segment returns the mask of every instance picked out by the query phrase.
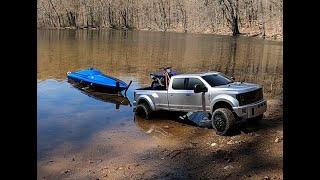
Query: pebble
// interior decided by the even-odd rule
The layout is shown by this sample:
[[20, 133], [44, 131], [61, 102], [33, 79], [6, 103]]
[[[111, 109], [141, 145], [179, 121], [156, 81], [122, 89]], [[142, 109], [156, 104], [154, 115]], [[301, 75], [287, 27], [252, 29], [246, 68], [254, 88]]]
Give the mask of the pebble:
[[213, 143], [209, 146], [213, 147], [217, 145], [217, 143]]
[[264, 178], [262, 179], [266, 180], [270, 180], [270, 177], [268, 176], [264, 176]]
[[70, 172], [69, 168], [68, 170], [65, 170], [64, 173], [66, 174]]
[[228, 141], [227, 144], [230, 145], [234, 143], [232, 141]]
[[146, 133], [149, 134], [153, 132], [154, 130], [154, 128], [149, 129]]
[[241, 140], [239, 141], [233, 141], [231, 140], [226, 143], [229, 145], [238, 144], [246, 142]]
[[277, 137], [274, 142], [277, 143], [278, 143], [283, 139], [278, 137]]
[[232, 169], [234, 167], [232, 165], [228, 165], [226, 166], [222, 169], [227, 170]]
[[162, 126], [167, 129], [170, 127], [166, 125], [167, 126]]
[[253, 132], [249, 133], [248, 134], [248, 135], [257, 137], [261, 135], [260, 134]]

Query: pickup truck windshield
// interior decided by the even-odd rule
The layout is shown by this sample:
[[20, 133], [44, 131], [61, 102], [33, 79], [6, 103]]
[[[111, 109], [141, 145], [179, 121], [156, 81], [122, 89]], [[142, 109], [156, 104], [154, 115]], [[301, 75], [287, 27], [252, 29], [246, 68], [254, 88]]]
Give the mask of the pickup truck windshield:
[[212, 74], [210, 75], [202, 76], [203, 79], [209, 84], [210, 84], [211, 87], [225, 85], [233, 82], [232, 80], [225, 76], [221, 74]]

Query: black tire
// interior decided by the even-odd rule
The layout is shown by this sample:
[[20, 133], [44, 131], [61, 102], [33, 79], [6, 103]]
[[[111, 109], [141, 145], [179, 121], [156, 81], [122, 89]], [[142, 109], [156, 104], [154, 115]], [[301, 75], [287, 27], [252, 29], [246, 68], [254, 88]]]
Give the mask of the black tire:
[[139, 116], [145, 119], [151, 119], [152, 110], [151, 110], [150, 106], [146, 103], [142, 103], [137, 105], [135, 113]]
[[235, 125], [235, 117], [232, 112], [232, 111], [226, 108], [217, 108], [212, 114], [211, 121], [212, 119], [212, 127], [216, 130], [216, 134], [224, 136], [227, 135], [234, 129]]
[[262, 114], [258, 116], [253, 118], [247, 119], [247, 122], [251, 124], [258, 124], [263, 118], [263, 114]]

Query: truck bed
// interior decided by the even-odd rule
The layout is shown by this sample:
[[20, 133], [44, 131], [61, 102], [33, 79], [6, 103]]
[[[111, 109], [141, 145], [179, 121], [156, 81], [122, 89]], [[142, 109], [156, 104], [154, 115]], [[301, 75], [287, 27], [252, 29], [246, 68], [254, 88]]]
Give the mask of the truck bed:
[[163, 87], [152, 88], [150, 85], [149, 87], [147, 87], [136, 89], [137, 90], [150, 90], [153, 91], [151, 90], [160, 91], [168, 91]]

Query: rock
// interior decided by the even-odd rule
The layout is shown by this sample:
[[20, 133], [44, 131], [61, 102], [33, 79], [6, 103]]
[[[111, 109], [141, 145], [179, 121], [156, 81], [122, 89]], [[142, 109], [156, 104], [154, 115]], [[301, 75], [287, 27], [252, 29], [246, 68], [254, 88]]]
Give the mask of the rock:
[[231, 140], [227, 142], [228, 145], [239, 144], [246, 142], [241, 140], [239, 141], [233, 141]]
[[167, 126], [164, 126], [162, 127], [168, 129], [170, 127], [166, 125]]
[[66, 174], [70, 172], [71, 171], [68, 169], [63, 172]]
[[153, 132], [154, 131], [154, 127], [151, 128], [145, 133], [149, 134]]
[[217, 143], [213, 143], [209, 146], [213, 147], [217, 145]]
[[281, 137], [277, 137], [274, 142], [277, 143], [278, 143], [283, 139]]
[[72, 158], [72, 161], [75, 161], [75, 158]]
[[231, 140], [227, 142], [228, 145], [232, 145], [233, 144], [232, 140]]
[[124, 168], [120, 167], [118, 167], [114, 170], [122, 170]]
[[268, 176], [264, 176], [264, 178], [262, 179], [266, 180], [270, 180], [270, 177]]
[[249, 134], [248, 132], [248, 135], [257, 137], [260, 136], [259, 134], [254, 132], [250, 132]]
[[100, 171], [103, 171], [109, 168], [105, 166], [101, 168]]
[[224, 170], [228, 170], [234, 168], [232, 165], [228, 165], [223, 168]]

